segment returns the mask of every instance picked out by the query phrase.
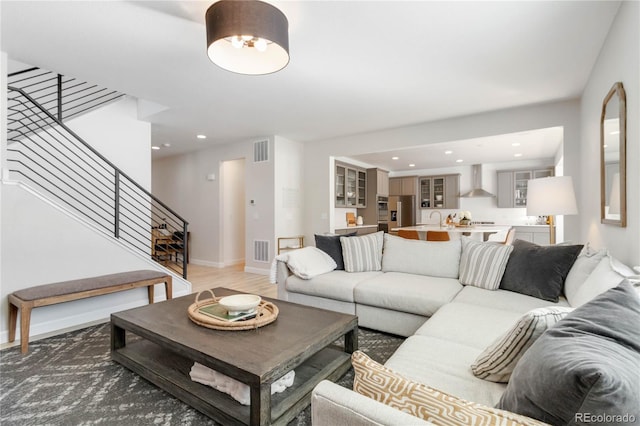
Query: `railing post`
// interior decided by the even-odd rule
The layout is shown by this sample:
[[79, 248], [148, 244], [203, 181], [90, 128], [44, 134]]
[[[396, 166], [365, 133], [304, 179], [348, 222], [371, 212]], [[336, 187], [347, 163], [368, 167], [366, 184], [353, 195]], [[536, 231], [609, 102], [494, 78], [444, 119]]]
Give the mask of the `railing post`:
[[120, 205], [120, 171], [116, 168], [114, 172], [115, 185], [114, 196], [114, 237], [119, 240], [119, 231], [120, 231], [119, 227]]
[[61, 123], [63, 119], [62, 106], [62, 75], [58, 73], [57, 78], [57, 99], [58, 119]]
[[184, 221], [183, 224], [183, 258], [183, 278], [187, 280], [187, 269], [188, 247], [188, 225], [186, 221]]

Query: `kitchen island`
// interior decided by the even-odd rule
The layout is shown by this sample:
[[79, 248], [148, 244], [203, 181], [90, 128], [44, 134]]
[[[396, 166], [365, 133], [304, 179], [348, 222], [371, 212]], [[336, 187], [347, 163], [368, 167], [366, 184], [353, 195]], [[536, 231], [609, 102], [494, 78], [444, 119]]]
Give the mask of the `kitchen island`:
[[412, 226], [393, 228], [391, 230], [392, 232], [396, 232], [400, 230], [406, 230], [417, 231], [420, 239], [425, 241], [427, 231], [442, 232], [447, 232], [451, 234], [468, 235], [476, 235], [482, 238], [482, 240], [487, 241], [489, 237], [489, 235], [500, 232], [507, 232], [512, 226], [494, 225], [481, 225], [459, 226], [447, 227], [449, 226], [427, 225], [415, 225], [417, 226]]

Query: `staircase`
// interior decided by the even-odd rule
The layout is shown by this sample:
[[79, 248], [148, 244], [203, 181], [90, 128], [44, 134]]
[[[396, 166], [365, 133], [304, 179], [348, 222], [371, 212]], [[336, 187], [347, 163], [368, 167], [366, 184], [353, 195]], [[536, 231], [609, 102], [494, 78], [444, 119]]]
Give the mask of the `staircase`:
[[141, 254], [152, 258], [185, 278], [187, 277], [188, 243], [188, 223], [174, 211], [155, 197], [113, 164], [62, 122], [123, 98], [124, 94], [37, 68], [31, 68], [8, 75], [7, 158], [11, 179], [24, 182], [75, 213], [100, 230]]

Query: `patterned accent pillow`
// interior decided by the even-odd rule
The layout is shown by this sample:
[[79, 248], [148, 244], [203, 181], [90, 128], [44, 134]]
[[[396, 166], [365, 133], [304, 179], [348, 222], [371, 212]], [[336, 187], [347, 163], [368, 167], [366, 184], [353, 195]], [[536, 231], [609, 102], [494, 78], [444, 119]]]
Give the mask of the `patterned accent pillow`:
[[471, 366], [472, 373], [479, 378], [494, 382], [508, 382], [517, 363], [525, 352], [544, 332], [566, 316], [574, 308], [564, 307], [546, 307], [532, 310], [523, 315], [512, 328], [496, 340], [480, 354]]
[[378, 271], [382, 269], [381, 260], [382, 262], [383, 232], [377, 232], [375, 233], [353, 237], [341, 237], [340, 240], [342, 247], [345, 272], [353, 272]]
[[490, 290], [498, 290], [510, 255], [513, 250], [513, 246], [494, 243], [485, 243], [471, 240], [473, 239], [462, 237], [462, 252], [460, 264], [460, 275], [459, 280], [461, 284], [474, 286]]
[[355, 372], [353, 391], [399, 410], [437, 425], [444, 425], [451, 426], [472, 424], [478, 426], [499, 424], [504, 426], [511, 425], [540, 426], [546, 424], [533, 419], [506, 411], [496, 409], [464, 400], [419, 383], [407, 379], [373, 360], [361, 351], [357, 351], [352, 354], [352, 362]]

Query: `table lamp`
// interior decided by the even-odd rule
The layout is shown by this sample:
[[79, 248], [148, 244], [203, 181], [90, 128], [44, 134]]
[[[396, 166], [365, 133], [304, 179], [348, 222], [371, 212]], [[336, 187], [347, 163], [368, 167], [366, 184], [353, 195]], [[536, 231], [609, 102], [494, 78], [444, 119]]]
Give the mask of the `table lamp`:
[[527, 190], [527, 216], [549, 216], [548, 222], [550, 229], [550, 244], [555, 244], [556, 240], [554, 220], [553, 215], [572, 215], [577, 214], [577, 205], [571, 176], [554, 176], [529, 180]]

